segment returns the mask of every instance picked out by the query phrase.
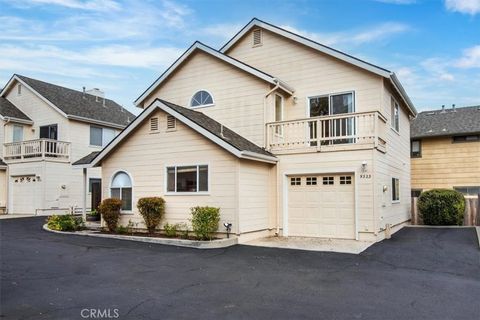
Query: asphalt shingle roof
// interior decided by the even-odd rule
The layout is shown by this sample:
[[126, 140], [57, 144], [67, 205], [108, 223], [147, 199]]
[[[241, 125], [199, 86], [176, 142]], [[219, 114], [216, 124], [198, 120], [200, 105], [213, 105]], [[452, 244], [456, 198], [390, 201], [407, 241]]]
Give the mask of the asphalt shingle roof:
[[135, 116], [114, 101], [109, 99], [105, 99], [105, 106], [103, 98], [98, 98], [92, 95], [71, 89], [34, 79], [19, 75], [15, 75], [66, 114], [85, 118], [95, 120], [126, 126], [130, 122], [134, 120]]
[[229, 144], [241, 151], [248, 151], [268, 156], [275, 157], [274, 155], [250, 141], [223, 125], [223, 135], [222, 132], [222, 124], [209, 117], [203, 113], [173, 104], [163, 100], [157, 99], [172, 109], [195, 123]]
[[4, 117], [10, 117], [24, 120], [28, 120], [32, 120], [20, 110], [13, 104], [5, 98], [4, 97], [0, 97], [0, 114]]
[[454, 110], [450, 109], [430, 111], [425, 111], [418, 114], [416, 118], [412, 121], [411, 128], [411, 138], [420, 138], [442, 136], [449, 136], [469, 134], [480, 134], [480, 106], [472, 106], [470, 107], [465, 107], [457, 108]]
[[89, 154], [74, 162], [73, 165], [83, 165], [91, 163], [96, 156], [100, 153], [100, 151], [96, 151]]

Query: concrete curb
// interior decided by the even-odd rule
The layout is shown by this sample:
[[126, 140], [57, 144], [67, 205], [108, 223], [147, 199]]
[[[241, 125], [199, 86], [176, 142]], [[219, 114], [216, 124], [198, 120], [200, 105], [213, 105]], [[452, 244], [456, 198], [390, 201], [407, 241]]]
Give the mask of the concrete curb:
[[476, 226], [475, 229], [476, 229], [477, 237], [479, 247], [480, 249], [480, 226]]
[[238, 238], [230, 238], [208, 241], [200, 241], [181, 239], [173, 239], [161, 238], [145, 237], [137, 236], [119, 235], [103, 234], [90, 231], [86, 231], [68, 232], [52, 230], [48, 228], [47, 224], [43, 224], [43, 229], [46, 231], [59, 234], [86, 236], [94, 237], [115, 239], [132, 241], [158, 244], [192, 248], [201, 249], [211, 249], [224, 248], [232, 246], [238, 243]]
[[467, 228], [473, 228], [473, 226], [440, 226], [422, 225], [407, 225], [404, 227], [415, 228], [439, 228], [450, 229]]

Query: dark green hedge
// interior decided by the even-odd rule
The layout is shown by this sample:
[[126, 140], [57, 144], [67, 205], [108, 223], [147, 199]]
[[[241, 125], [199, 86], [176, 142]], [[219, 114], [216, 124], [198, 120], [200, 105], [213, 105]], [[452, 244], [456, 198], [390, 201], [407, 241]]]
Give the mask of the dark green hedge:
[[465, 200], [463, 195], [457, 191], [449, 189], [434, 189], [423, 192], [418, 199], [417, 205], [421, 217], [425, 225], [462, 225], [465, 208]]

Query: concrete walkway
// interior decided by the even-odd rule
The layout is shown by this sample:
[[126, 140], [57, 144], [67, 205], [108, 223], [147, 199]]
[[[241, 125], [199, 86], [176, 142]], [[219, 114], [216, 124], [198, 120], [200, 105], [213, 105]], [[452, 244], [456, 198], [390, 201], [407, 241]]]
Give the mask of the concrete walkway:
[[317, 238], [295, 237], [269, 237], [267, 238], [258, 239], [245, 243], [245, 245], [287, 249], [292, 249], [312, 251], [337, 252], [342, 253], [359, 254], [365, 250], [375, 242], [366, 242], [353, 240], [333, 239]]

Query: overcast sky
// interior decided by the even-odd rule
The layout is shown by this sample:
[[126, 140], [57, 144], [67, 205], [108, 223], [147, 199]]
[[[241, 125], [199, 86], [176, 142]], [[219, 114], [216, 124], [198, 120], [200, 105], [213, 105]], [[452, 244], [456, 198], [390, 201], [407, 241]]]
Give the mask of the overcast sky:
[[241, 1], [201, 1], [29, 0], [0, 0], [0, 81], [4, 86], [13, 72], [76, 89], [98, 87], [105, 91], [107, 96], [134, 111], [132, 102], [180, 55], [197, 39], [218, 49], [254, 16], [396, 72], [416, 106], [421, 110], [436, 108], [454, 103], [458, 106], [480, 104], [480, 0], [385, 0]]

